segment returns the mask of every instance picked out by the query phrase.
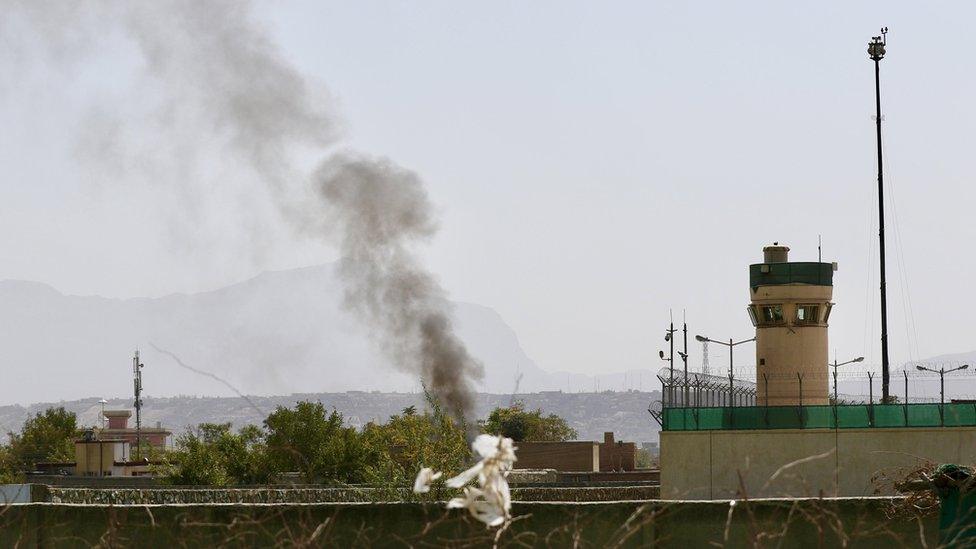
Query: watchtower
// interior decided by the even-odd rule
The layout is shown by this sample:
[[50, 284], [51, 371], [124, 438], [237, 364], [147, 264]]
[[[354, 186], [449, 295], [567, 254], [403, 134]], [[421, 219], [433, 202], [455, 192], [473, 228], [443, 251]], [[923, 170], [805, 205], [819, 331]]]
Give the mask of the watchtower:
[[763, 248], [764, 262], [750, 265], [750, 304], [747, 311], [756, 330], [757, 404], [771, 406], [828, 404], [829, 392], [828, 367], [828, 321], [832, 306], [832, 277], [837, 264], [816, 262], [792, 262], [788, 260], [789, 247], [775, 243]]

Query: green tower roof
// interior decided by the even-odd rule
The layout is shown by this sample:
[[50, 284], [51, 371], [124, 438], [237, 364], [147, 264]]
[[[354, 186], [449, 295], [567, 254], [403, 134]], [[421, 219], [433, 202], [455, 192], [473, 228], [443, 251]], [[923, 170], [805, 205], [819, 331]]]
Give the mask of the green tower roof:
[[807, 262], [787, 262], [785, 263], [762, 263], [750, 265], [750, 287], [754, 288], [761, 286], [797, 284], [804, 284], [826, 286], [832, 286], [833, 263]]

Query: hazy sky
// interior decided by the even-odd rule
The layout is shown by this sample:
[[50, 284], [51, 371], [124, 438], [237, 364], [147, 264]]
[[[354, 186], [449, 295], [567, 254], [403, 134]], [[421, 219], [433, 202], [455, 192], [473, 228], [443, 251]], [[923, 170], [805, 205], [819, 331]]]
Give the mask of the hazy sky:
[[[424, 254], [453, 298], [492, 306], [517, 331], [526, 350], [544, 369], [594, 373], [658, 366], [669, 309], [687, 310], [691, 333], [743, 340], [754, 333], [744, 310], [749, 298], [747, 265], [761, 260], [761, 247], [775, 240], [791, 246], [793, 260], [817, 260], [817, 237], [822, 234], [824, 261], [838, 261], [829, 338], [841, 359], [863, 354], [878, 363], [877, 224], [873, 70], [865, 45], [883, 24], [890, 27], [888, 57], [882, 63], [889, 212], [889, 321], [893, 362], [976, 349], [968, 311], [976, 308], [976, 296], [967, 291], [976, 268], [972, 155], [976, 77], [966, 56], [976, 7], [969, 3], [733, 2], [279, 2], [260, 4], [254, 18], [343, 121], [339, 146], [386, 156], [420, 174], [441, 214], [441, 229]], [[140, 73], [140, 54], [121, 36], [106, 36], [81, 48], [65, 47], [53, 68], [41, 52], [0, 46], [0, 166], [0, 277], [43, 281], [69, 293], [125, 297], [201, 291], [241, 280], [262, 272], [332, 261], [332, 248], [291, 229], [256, 188], [243, 184], [219, 149], [180, 152], [195, 155], [195, 170], [186, 174], [160, 165], [157, 177], [115, 165], [107, 134], [151, 158], [154, 149], [171, 143], [147, 130], [106, 128], [92, 117], [92, 105], [110, 101], [126, 118], [158, 92]], [[309, 167], [326, 151], [299, 151]], [[0, 31], [12, 35], [24, 32], [8, 22]], [[698, 364], [699, 347], [693, 343], [692, 364]], [[752, 364], [751, 347], [741, 361]], [[725, 364], [718, 349], [711, 360]]]

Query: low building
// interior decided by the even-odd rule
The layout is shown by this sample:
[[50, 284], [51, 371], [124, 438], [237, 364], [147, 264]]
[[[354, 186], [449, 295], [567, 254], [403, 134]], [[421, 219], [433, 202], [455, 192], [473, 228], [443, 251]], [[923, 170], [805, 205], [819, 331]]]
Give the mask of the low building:
[[599, 445], [599, 457], [600, 471], [606, 472], [633, 471], [636, 469], [636, 444], [633, 442], [614, 441], [614, 432], [604, 432], [604, 442]]
[[522, 441], [515, 443], [518, 449], [516, 466], [521, 469], [553, 469], [560, 472], [600, 472], [600, 444], [591, 441], [539, 442]]
[[155, 427], [143, 427], [139, 430], [129, 426], [128, 422], [132, 415], [131, 410], [105, 410], [104, 415], [108, 421], [108, 426], [100, 431], [100, 438], [105, 440], [116, 439], [127, 441], [130, 445], [135, 446], [138, 436], [146, 444], [159, 449], [165, 448], [167, 439], [172, 433], [157, 423]]
[[104, 438], [96, 436], [95, 431], [87, 431], [82, 438], [75, 441], [75, 462], [37, 463], [35, 468], [38, 473], [68, 476], [103, 477], [121, 477], [142, 476], [150, 474], [150, 463], [148, 459], [136, 460], [132, 459], [129, 441], [118, 438]]

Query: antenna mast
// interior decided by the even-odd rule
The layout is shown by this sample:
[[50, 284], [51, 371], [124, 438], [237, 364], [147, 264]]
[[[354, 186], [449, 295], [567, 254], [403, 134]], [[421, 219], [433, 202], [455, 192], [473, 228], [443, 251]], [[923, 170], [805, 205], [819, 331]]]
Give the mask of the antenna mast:
[[136, 458], [141, 460], [141, 415], [142, 401], [141, 397], [142, 387], [142, 380], [141, 371], [144, 366], [140, 361], [139, 356], [139, 352], [137, 349], [134, 354], [133, 363], [134, 389], [134, 394], [135, 398], [134, 405], [136, 412]]
[[874, 61], [875, 68], [876, 108], [876, 125], [878, 172], [879, 238], [880, 266], [881, 337], [882, 351], [882, 403], [889, 403], [889, 363], [887, 329], [886, 274], [884, 225], [883, 168], [882, 135], [881, 123], [882, 119], [880, 96], [880, 60], [884, 58], [886, 51], [886, 34], [888, 30], [885, 26], [881, 31], [881, 35], [873, 37], [868, 46], [869, 57]]

